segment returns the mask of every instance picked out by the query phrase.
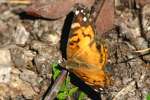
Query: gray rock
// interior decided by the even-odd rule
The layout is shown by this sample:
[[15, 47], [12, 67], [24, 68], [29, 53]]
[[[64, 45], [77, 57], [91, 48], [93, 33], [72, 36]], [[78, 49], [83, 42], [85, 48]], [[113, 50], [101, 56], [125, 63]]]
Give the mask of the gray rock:
[[31, 49], [35, 50], [36, 52], [37, 50], [37, 54], [35, 58], [34, 56], [34, 62], [37, 68], [37, 70], [40, 75], [40, 76], [45, 77], [51, 77], [52, 73], [51, 75], [51, 66], [49, 66], [53, 63], [57, 63], [57, 62], [60, 58], [61, 57], [60, 53], [59, 53], [57, 48], [55, 47], [57, 46], [48, 45], [48, 44], [37, 41], [32, 41], [31, 45]]
[[37, 75], [35, 72], [25, 69], [21, 69], [22, 73], [20, 73], [19, 77], [20, 75], [20, 79], [21, 79], [33, 85], [33, 86], [36, 85], [37, 85], [37, 78], [38, 80]]
[[44, 43], [45, 42], [53, 44], [58, 44], [59, 40], [60, 35], [59, 37], [58, 33], [54, 32], [55, 33], [52, 32], [50, 33], [43, 33], [41, 37], [41, 39]]
[[11, 66], [12, 66], [10, 53], [8, 49], [0, 49], [0, 83], [5, 83], [9, 82], [10, 78]]
[[142, 37], [138, 37], [140, 38], [137, 38], [134, 40], [135, 46], [138, 50], [139, 48], [139, 50], [148, 48], [148, 42]]
[[[10, 92], [11, 98], [16, 98], [17, 96], [21, 96], [21, 94], [27, 99], [31, 99], [29, 100], [33, 99], [33, 95], [37, 95], [37, 93], [34, 89], [33, 87], [35, 86], [31, 84], [33, 83], [34, 85], [33, 80], [36, 80], [36, 76], [35, 78], [36, 75], [34, 75], [34, 72], [26, 70], [24, 72], [24, 69], [20, 70], [19, 70], [16, 68], [12, 68], [11, 77], [11, 81], [9, 83], [9, 87], [7, 87], [8, 89], [11, 88]], [[29, 78], [31, 78], [31, 80], [33, 81], [29, 81]], [[24, 74], [27, 75], [25, 78]], [[32, 76], [33, 76], [32, 79], [31, 76]], [[8, 91], [4, 92], [7, 93], [7, 92]], [[25, 72], [27, 73], [24, 73]]]
[[29, 67], [32, 68], [33, 67], [32, 62], [34, 55], [35, 57], [35, 52], [30, 51], [30, 50], [19, 47], [15, 47], [17, 48], [11, 48], [10, 50], [12, 58], [12, 60], [16, 67], [21, 67], [21, 68], [25, 67]]
[[14, 37], [15, 43], [17, 44], [24, 45], [28, 39], [29, 37], [29, 32], [27, 32], [24, 26], [23, 26], [20, 22], [17, 26], [16, 30], [13, 35]]
[[150, 35], [147, 34], [150, 34], [150, 4], [148, 4], [144, 6], [142, 10], [142, 20], [143, 24], [142, 22], [144, 31], [143, 35], [144, 34], [146, 36], [147, 40], [150, 40]]

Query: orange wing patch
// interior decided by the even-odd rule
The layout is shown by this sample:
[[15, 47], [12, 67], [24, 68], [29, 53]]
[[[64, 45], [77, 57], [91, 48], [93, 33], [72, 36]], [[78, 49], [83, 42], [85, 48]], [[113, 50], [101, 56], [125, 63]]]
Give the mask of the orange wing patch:
[[109, 84], [109, 80], [107, 75], [104, 70], [104, 68], [107, 62], [107, 50], [106, 46], [102, 43], [96, 43], [95, 36], [95, 32], [91, 21], [90, 16], [87, 10], [83, 8], [79, 8], [75, 13], [75, 17], [71, 27], [71, 30], [69, 36], [67, 47], [67, 65], [68, 69], [80, 78], [87, 84], [95, 88], [105, 87], [105, 86]]

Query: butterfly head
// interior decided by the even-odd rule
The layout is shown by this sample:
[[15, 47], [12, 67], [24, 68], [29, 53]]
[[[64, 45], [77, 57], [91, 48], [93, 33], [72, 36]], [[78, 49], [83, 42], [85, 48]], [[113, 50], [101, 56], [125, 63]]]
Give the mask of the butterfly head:
[[78, 7], [75, 11], [74, 23], [75, 22], [77, 22], [83, 25], [88, 24], [90, 21], [90, 12], [87, 8], [83, 7]]

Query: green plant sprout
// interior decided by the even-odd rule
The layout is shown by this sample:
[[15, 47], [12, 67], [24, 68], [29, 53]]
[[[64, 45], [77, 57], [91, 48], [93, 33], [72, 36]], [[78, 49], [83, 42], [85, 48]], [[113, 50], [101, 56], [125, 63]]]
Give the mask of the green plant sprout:
[[148, 93], [147, 97], [146, 95], [146, 100], [150, 100], [150, 93]]
[[[75, 86], [72, 86], [70, 80], [70, 76], [67, 75], [67, 76], [65, 80], [58, 93], [56, 98], [59, 100], [66, 100], [67, 98], [67, 97], [71, 96], [76, 92], [80, 89], [79, 88]], [[60, 67], [56, 64], [52, 64], [52, 68], [53, 74], [52, 76], [53, 80], [56, 80], [59, 75], [61, 74], [61, 70]], [[82, 92], [80, 92], [78, 99], [79, 100], [83, 100], [83, 98], [84, 98], [86, 94]]]

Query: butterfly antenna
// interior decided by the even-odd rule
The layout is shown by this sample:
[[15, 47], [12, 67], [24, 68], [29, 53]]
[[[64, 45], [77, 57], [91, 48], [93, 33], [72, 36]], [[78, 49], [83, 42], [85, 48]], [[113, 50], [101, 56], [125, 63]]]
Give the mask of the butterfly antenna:
[[95, 2], [91, 8], [90, 14], [93, 22], [95, 23], [100, 12], [102, 8], [105, 1], [106, 0], [95, 0]]

